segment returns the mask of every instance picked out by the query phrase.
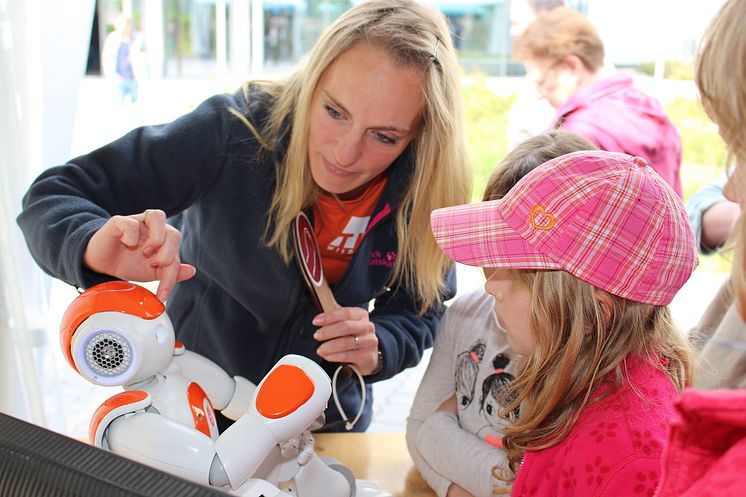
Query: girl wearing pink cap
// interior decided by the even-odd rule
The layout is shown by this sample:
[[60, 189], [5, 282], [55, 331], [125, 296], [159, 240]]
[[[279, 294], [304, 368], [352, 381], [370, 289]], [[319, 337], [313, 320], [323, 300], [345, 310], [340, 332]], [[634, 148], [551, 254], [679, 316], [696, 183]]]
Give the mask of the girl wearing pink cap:
[[[419, 472], [439, 497], [456, 497], [466, 495], [485, 495], [509, 492], [504, 481], [495, 478], [494, 468], [507, 468], [507, 460], [502, 445], [503, 428], [518, 414], [518, 409], [510, 410], [507, 421], [498, 414], [510, 402], [506, 397], [509, 385], [522, 368], [523, 358], [511, 351], [505, 331], [498, 325], [493, 309], [493, 297], [480, 288], [461, 296], [450, 305], [439, 328], [430, 362], [417, 392], [407, 421], [406, 438], [409, 451]], [[526, 174], [544, 162], [570, 152], [595, 149], [594, 145], [585, 138], [561, 131], [551, 131], [525, 140], [510, 152], [492, 174], [484, 191], [483, 200], [500, 199]]]
[[451, 258], [461, 263], [492, 269], [485, 288], [493, 296], [496, 319], [505, 330], [512, 352], [527, 356], [525, 367], [505, 393], [505, 415], [520, 407], [519, 417], [505, 429], [503, 443], [511, 472], [504, 471], [501, 478], [512, 483], [512, 497], [653, 495], [660, 476], [660, 463], [667, 423], [673, 416], [673, 402], [691, 379], [691, 350], [674, 326], [667, 306], [697, 265], [695, 242], [681, 199], [642, 158], [605, 151], [575, 152], [546, 162], [525, 176], [500, 200], [435, 210], [430, 219], [438, 246]]

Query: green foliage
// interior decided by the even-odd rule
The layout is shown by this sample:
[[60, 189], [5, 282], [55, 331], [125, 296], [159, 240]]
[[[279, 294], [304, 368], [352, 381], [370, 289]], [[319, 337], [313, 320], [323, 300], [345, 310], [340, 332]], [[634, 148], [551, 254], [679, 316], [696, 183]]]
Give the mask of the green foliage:
[[649, 61], [647, 62], [641, 62], [636, 68], [638, 72], [645, 75], [653, 77], [655, 70], [655, 63]]
[[[674, 80], [694, 80], [694, 63], [690, 60], [678, 60], [673, 59], [664, 61], [664, 78]], [[650, 76], [653, 76], [655, 71], [655, 63], [650, 61], [646, 62], [643, 62], [636, 66], [636, 70], [643, 74]]]
[[[718, 133], [717, 127], [705, 113], [699, 101], [695, 99], [679, 97], [674, 99], [666, 105], [666, 110], [669, 117], [676, 126], [681, 136], [682, 146], [682, 162], [681, 175], [683, 191], [685, 201], [696, 191], [726, 171], [727, 147]], [[699, 270], [704, 272], [727, 273], [731, 265], [732, 254], [727, 252], [723, 254], [717, 253], [700, 257], [700, 263]]]
[[666, 104], [666, 112], [679, 131], [682, 143], [682, 170], [681, 170], [684, 198], [688, 198], [692, 193], [725, 171], [727, 155], [727, 148], [718, 133], [717, 127], [705, 113], [699, 101], [695, 99], [679, 97]]
[[472, 192], [472, 198], [476, 201], [480, 199], [488, 178], [507, 153], [508, 146], [506, 132], [508, 113], [515, 99], [515, 95], [506, 96], [499, 96], [488, 87], [484, 75], [477, 74], [469, 77], [464, 85], [464, 100], [466, 123], [466, 130], [470, 156], [474, 169], [474, 182]]
[[666, 79], [679, 80], [693, 80], [695, 72], [694, 67], [694, 63], [690, 60], [667, 60], [665, 63], [664, 76]]

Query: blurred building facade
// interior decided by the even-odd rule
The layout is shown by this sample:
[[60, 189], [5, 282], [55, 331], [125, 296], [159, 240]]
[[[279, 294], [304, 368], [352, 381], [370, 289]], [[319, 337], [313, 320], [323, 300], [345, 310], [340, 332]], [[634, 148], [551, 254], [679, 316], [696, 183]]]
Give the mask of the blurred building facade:
[[[138, 29], [145, 35], [149, 73], [154, 78], [188, 78], [261, 77], [285, 74], [308, 50], [326, 26], [344, 11], [362, 0], [97, 0], [91, 47], [93, 55], [89, 60], [89, 73], [96, 74], [96, 51], [120, 13], [130, 16]], [[623, 2], [608, 0], [566, 0], [566, 5], [588, 15], [597, 27], [605, 41], [609, 64], [620, 66], [635, 66], [641, 64], [661, 64], [663, 60], [693, 60], [699, 38], [707, 22], [724, 0], [630, 0]], [[421, 0], [443, 12], [449, 20], [462, 64], [466, 71], [480, 71], [490, 76], [522, 76], [523, 68], [511, 58], [512, 42], [509, 33], [509, 0]], [[675, 12], [690, 12], [672, 23]]]
[[[112, 30], [115, 19], [121, 12], [132, 18], [137, 29], [144, 34], [150, 76], [156, 78], [203, 78], [233, 76], [270, 76], [287, 72], [309, 49], [324, 29], [344, 11], [362, 0], [98, 0], [91, 47], [94, 54], [107, 33]], [[469, 71], [478, 70], [494, 76], [523, 75], [522, 66], [511, 59], [512, 43], [509, 33], [509, 0], [426, 0], [422, 2], [441, 10], [449, 20], [463, 67]], [[567, 0], [569, 6], [585, 13], [590, 0]], [[89, 73], [95, 74], [98, 67], [94, 56], [89, 62]]]

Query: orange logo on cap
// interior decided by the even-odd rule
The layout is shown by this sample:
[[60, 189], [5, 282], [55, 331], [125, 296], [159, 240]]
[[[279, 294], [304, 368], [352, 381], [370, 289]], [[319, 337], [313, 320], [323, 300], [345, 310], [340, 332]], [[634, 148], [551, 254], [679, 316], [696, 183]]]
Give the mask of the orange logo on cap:
[[532, 226], [536, 229], [543, 230], [549, 230], [553, 228], [555, 224], [555, 217], [548, 213], [546, 213], [543, 207], [538, 205], [531, 209], [530, 214], [530, 222]]

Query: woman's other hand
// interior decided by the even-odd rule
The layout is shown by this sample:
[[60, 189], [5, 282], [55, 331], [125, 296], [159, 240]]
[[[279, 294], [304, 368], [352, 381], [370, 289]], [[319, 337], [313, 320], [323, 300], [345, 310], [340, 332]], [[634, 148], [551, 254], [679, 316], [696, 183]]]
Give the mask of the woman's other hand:
[[91, 238], [86, 248], [83, 261], [85, 266], [93, 271], [122, 279], [143, 282], [159, 280], [157, 295], [161, 301], [165, 301], [176, 283], [190, 278], [197, 272], [193, 266], [181, 263], [179, 253], [181, 234], [177, 229], [167, 223], [165, 214], [162, 210], [148, 209], [142, 213], [128, 216], [112, 216]]
[[377, 369], [379, 360], [378, 347], [378, 338], [375, 332], [375, 326], [369, 319], [368, 311], [357, 307], [342, 307], [332, 311], [321, 313], [314, 318], [313, 324], [320, 327], [313, 336], [322, 343], [317, 349], [317, 353], [324, 359], [330, 362], [349, 363], [355, 366], [363, 376], [371, 374]]

